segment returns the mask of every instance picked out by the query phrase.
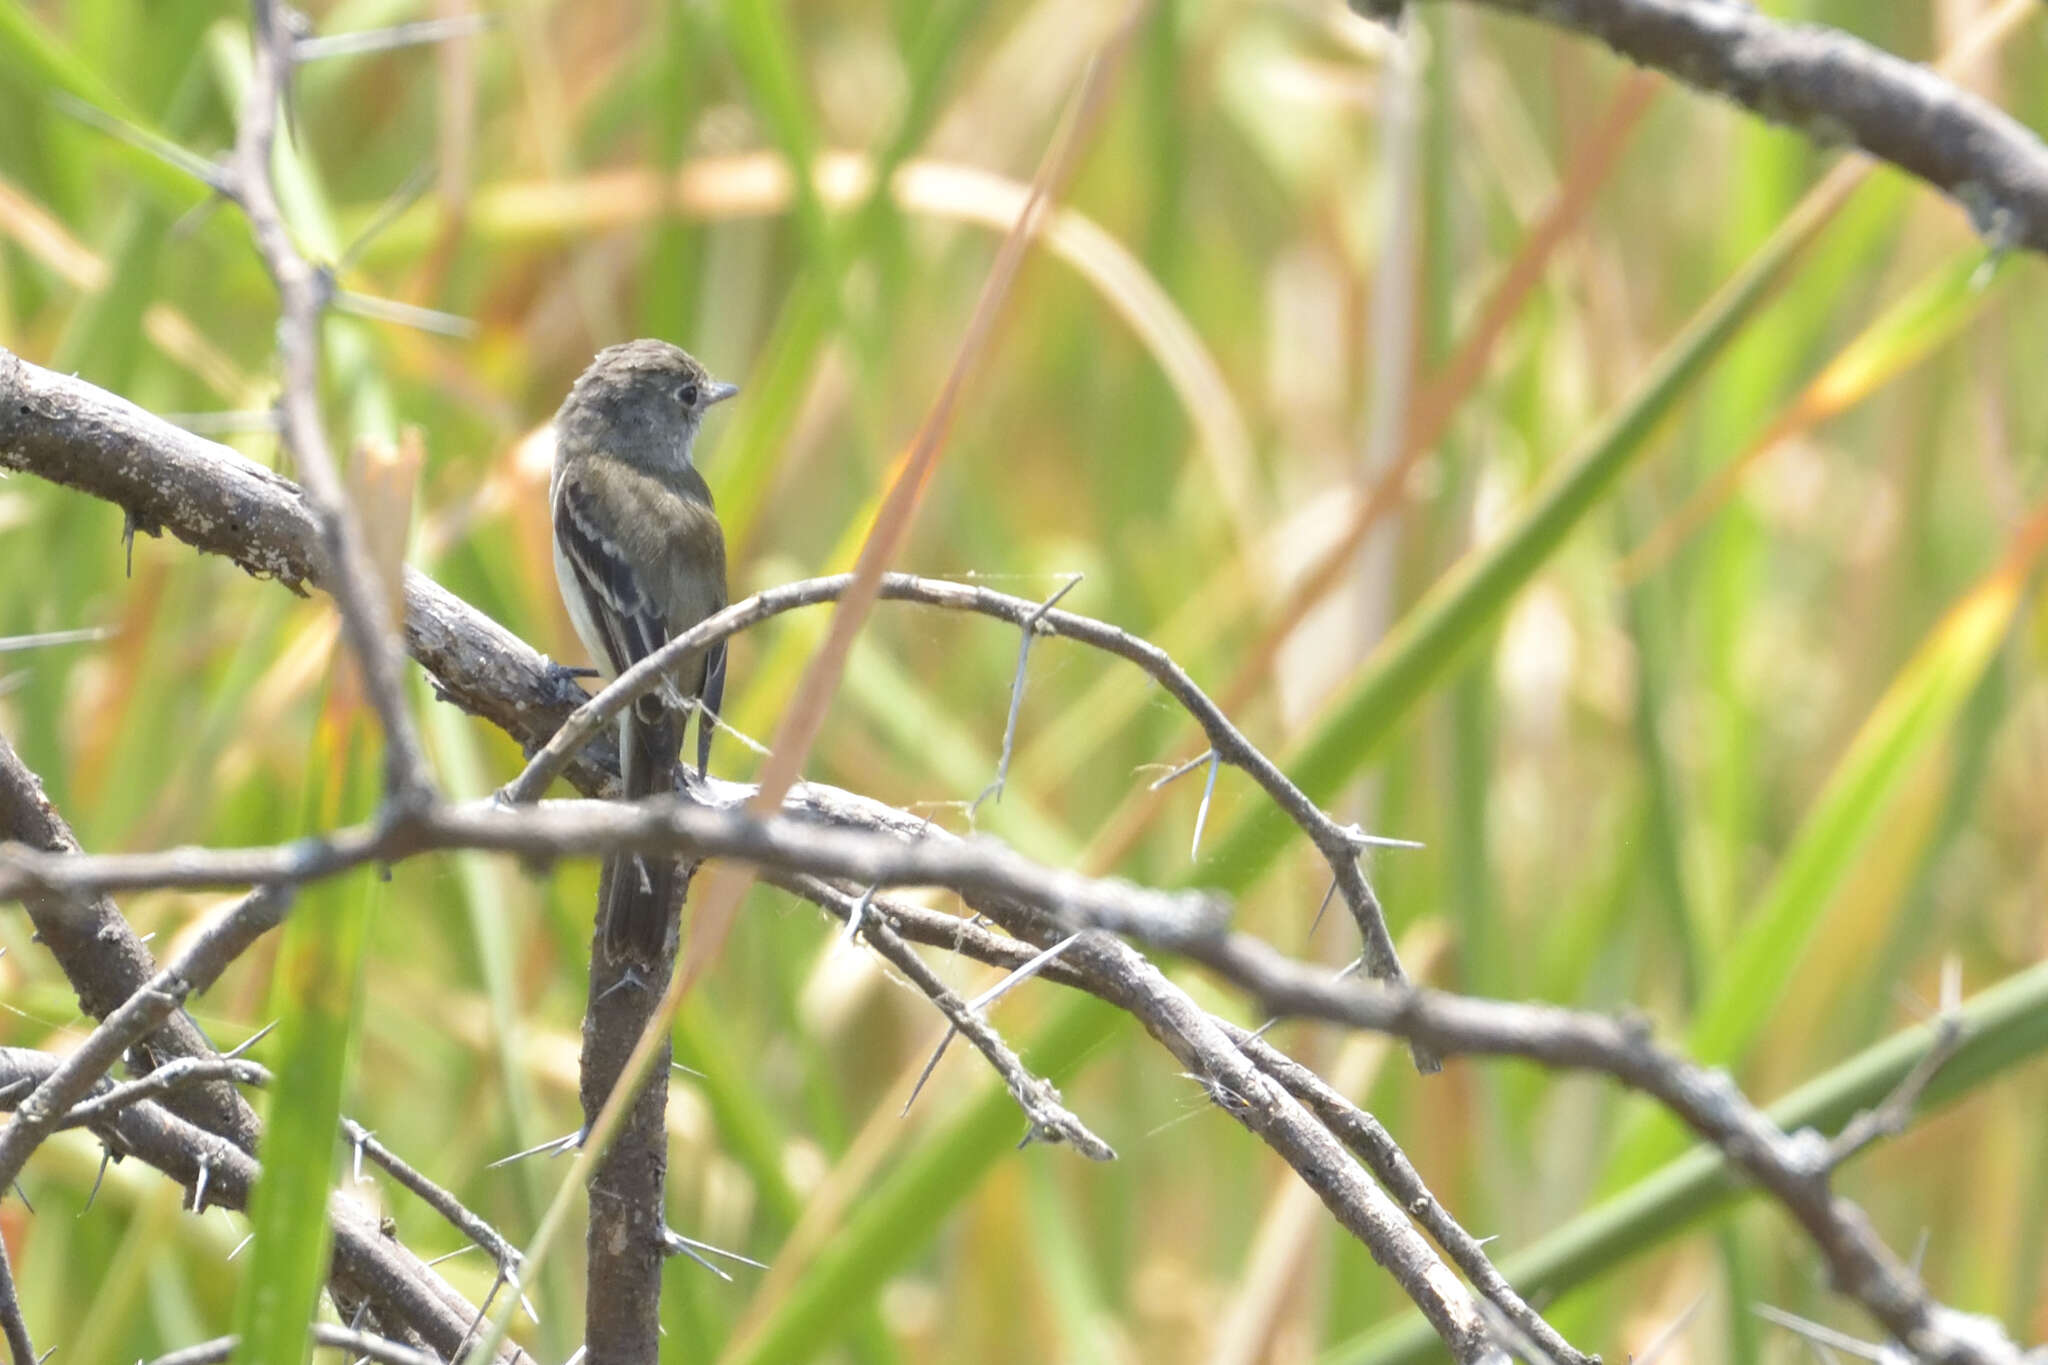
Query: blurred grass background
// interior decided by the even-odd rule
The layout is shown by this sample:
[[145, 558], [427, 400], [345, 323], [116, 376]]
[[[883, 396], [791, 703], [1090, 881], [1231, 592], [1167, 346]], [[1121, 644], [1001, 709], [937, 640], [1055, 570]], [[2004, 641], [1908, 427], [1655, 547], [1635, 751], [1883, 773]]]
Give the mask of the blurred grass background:
[[[1842, 1182], [1948, 1302], [2048, 1336], [2048, 1099], [2040, 963], [2048, 898], [2048, 620], [2030, 586], [2048, 480], [2042, 267], [1990, 259], [1954, 206], [1880, 169], [1792, 253], [1781, 228], [1832, 159], [1797, 137], [1627, 69], [1587, 43], [1455, 5], [1418, 8], [1409, 58], [1335, 3], [1158, 0], [1147, 11], [1063, 213], [1034, 254], [900, 566], [1042, 596], [1085, 572], [1066, 604], [1159, 641], [1343, 816], [1429, 847], [1374, 856], [1373, 873], [1416, 974], [1455, 988], [1648, 1014], [1771, 1102], [1923, 1017], [1949, 955], [1973, 993], [2009, 981], [1998, 1050], [1943, 1091], [1941, 1108]], [[846, 565], [891, 465], [939, 385], [991, 256], [1083, 66], [1123, 11], [1083, 2], [520, 4], [479, 38], [305, 67], [285, 179], [302, 241], [334, 259], [418, 176], [426, 191], [348, 257], [344, 286], [472, 319], [470, 338], [339, 317], [329, 326], [330, 420], [348, 440], [422, 433], [412, 561], [555, 657], [580, 662], [547, 559], [545, 420], [595, 348], [637, 334], [675, 338], [746, 391], [710, 431], [704, 465], [729, 529], [735, 593]], [[995, 1019], [1124, 1157], [1106, 1168], [1033, 1147], [976, 1056], [954, 1048], [908, 1119], [896, 1112], [941, 1027], [809, 908], [762, 890], [678, 1027], [671, 1221], [684, 1232], [774, 1263], [727, 1284], [674, 1264], [664, 1314], [678, 1360], [1421, 1360], [1392, 1283], [1147, 1038], [1043, 985], [1007, 997]], [[207, 155], [227, 144], [247, 64], [244, 8], [212, 0], [0, 0], [0, 342], [272, 460], [271, 294], [236, 215], [71, 111], [68, 96]], [[333, 642], [331, 611], [149, 538], [123, 552], [119, 511], [20, 477], [0, 485], [0, 636], [105, 626], [106, 640], [0, 656], [0, 723], [93, 851], [281, 840], [301, 832]], [[1858, 1330], [1786, 1219], [1750, 1201], [1695, 1222], [1655, 1195], [1680, 1144], [1641, 1104], [1592, 1079], [1462, 1061], [1424, 1082], [1382, 1044], [1294, 1026], [1277, 1037], [1377, 1111], [1448, 1205], [1510, 1268], [1537, 1247], [1560, 1327], [1618, 1360], [1700, 1302], [1670, 1360], [1792, 1360], [1804, 1349], [1751, 1318], [1763, 1301]], [[456, 856], [401, 867], [375, 907], [345, 1110], [522, 1241], [563, 1168], [485, 1163], [577, 1127], [573, 1073], [595, 865], [534, 879], [503, 861]], [[1035, 651], [1009, 792], [979, 823], [1041, 859], [1238, 890], [1242, 925], [1337, 965], [1354, 954], [1347, 926], [1307, 932], [1325, 881], [1226, 772], [1198, 862], [1187, 859], [1200, 775], [1146, 798], [1150, 778], [1199, 748], [1185, 718], [1122, 666], [1053, 642]], [[111, 1168], [89, 1213], [98, 1151], [73, 1134], [45, 1149], [0, 1215], [32, 1325], [71, 1362], [127, 1361], [228, 1329], [245, 1221], [180, 1213], [177, 1190], [133, 1164]], [[1017, 641], [990, 624], [883, 605], [854, 662], [810, 771], [957, 826], [995, 766]], [[2048, 30], [1989, 0], [1775, 0], [1766, 11], [1834, 24], [1922, 60], [1991, 25], [1997, 39], [1960, 74], [2023, 121], [2048, 127]], [[0, 918], [0, 1041], [62, 1048], [83, 1034], [68, 988], [12, 914]], [[736, 643], [728, 704], [741, 730], [768, 733], [824, 620], [783, 618]], [[1326, 599], [1281, 637], [1290, 591], [1344, 529], [1435, 402], [1449, 414]], [[430, 746], [450, 792], [480, 795], [514, 771], [516, 750], [417, 687]], [[195, 1009], [223, 1045], [271, 1019], [270, 949], [254, 954]], [[556, 1361], [579, 1340], [580, 1268], [568, 1253], [542, 1276], [525, 1340]], [[425, 1209], [338, 1164], [426, 1255], [459, 1244]], [[323, 34], [461, 11], [401, 0], [314, 5]], [[123, 902], [164, 951], [215, 901], [181, 893]], [[1244, 1003], [1185, 973], [1198, 1000], [1250, 1023]], [[444, 1270], [480, 1298], [492, 1273], [475, 1254]], [[1767, 266], [1780, 288], [1730, 300], [1722, 286]], [[728, 737], [714, 761], [737, 778], [756, 760]], [[1581, 1215], [1617, 1194], [1602, 1242]], [[814, 188], [785, 168], [822, 156]]]

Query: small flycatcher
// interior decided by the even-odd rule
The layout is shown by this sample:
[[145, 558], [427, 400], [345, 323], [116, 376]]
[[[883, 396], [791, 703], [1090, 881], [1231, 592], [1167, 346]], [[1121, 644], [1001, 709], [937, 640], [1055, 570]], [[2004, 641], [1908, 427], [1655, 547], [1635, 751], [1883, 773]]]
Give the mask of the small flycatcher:
[[[661, 340], [641, 339], [604, 349], [577, 380], [555, 418], [556, 451], [550, 489], [556, 576], [574, 628], [607, 681], [728, 604], [724, 541], [708, 487], [691, 460], [703, 414], [738, 391], [734, 384], [716, 382], [690, 354]], [[643, 696], [619, 716], [623, 793], [628, 800], [674, 789], [679, 751], [692, 702], [698, 711], [697, 766], [704, 773], [723, 691], [726, 653], [723, 643], [686, 659], [660, 688]], [[677, 871], [673, 858], [625, 855], [607, 859], [603, 880], [603, 944], [612, 958], [659, 961], [672, 920]]]

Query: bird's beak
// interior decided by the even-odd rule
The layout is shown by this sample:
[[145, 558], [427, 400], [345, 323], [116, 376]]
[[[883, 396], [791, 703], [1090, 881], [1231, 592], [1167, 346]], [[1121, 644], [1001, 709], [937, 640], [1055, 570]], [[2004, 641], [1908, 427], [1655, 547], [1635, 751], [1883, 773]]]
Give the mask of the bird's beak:
[[738, 385], [730, 383], [714, 382], [709, 386], [705, 402], [707, 406], [722, 402], [734, 396], [740, 391]]

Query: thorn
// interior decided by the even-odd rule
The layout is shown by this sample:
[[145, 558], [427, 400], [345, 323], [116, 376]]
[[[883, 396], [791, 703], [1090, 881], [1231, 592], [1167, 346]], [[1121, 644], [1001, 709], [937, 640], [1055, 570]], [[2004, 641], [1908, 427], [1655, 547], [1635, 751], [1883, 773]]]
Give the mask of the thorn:
[[1173, 768], [1148, 786], [1147, 791], [1158, 791], [1212, 758], [1215, 752], [1212, 747], [1193, 758]]
[[1361, 851], [1367, 848], [1380, 847], [1419, 850], [1427, 846], [1420, 841], [1370, 834], [1359, 825], [1353, 824], [1343, 828], [1341, 832], [1353, 846], [1355, 851]]
[[476, 1244], [470, 1243], [443, 1254], [424, 1261], [423, 1264], [428, 1267], [432, 1267], [471, 1251], [480, 1249]]
[[13, 1184], [14, 1192], [31, 1215], [35, 1214], [36, 1211], [27, 1196], [18, 1179]]
[[1042, 970], [1082, 936], [1082, 931], [1075, 931], [1040, 952], [965, 1005], [969, 1011], [978, 1013], [1017, 985], [1039, 974]]
[[274, 410], [252, 410], [199, 411], [160, 414], [164, 420], [195, 434], [210, 436], [258, 431], [277, 432], [280, 423]]
[[198, 1175], [194, 1190], [193, 1211], [203, 1213], [205, 1196], [210, 1179], [212, 1159], [210, 1154], [201, 1153], [198, 1162]]
[[252, 1231], [244, 1237], [227, 1256], [226, 1260], [231, 1262], [239, 1256], [255, 1239], [256, 1234]]
[[497, 1169], [526, 1158], [541, 1154], [557, 1156], [580, 1146], [583, 1139], [582, 1129], [561, 1138], [550, 1140], [489, 1163], [485, 1169]]
[[[644, 989], [645, 983], [635, 966], [628, 964], [618, 980], [601, 992], [598, 998], [599, 1003], [607, 999], [614, 993], [622, 989]], [[647, 889], [651, 890], [651, 884]]]
[[673, 1242], [664, 1237], [663, 1244], [663, 1251], [670, 1255], [679, 1255], [687, 1258], [725, 1282], [732, 1283], [734, 1278], [729, 1273], [689, 1247], [678, 1242]]
[[671, 1229], [664, 1229], [664, 1241], [671, 1241], [760, 1270], [766, 1271], [771, 1268], [768, 1264], [736, 1252], [730, 1251], [702, 1241], [685, 1236]]
[[1197, 859], [1202, 835], [1207, 820], [1220, 766], [1220, 758], [1212, 749], [1208, 775], [1197, 814], [1190, 853], [1191, 861]]
[[1802, 1337], [1810, 1342], [1884, 1365], [1905, 1361], [1906, 1356], [1883, 1345], [1867, 1342], [1766, 1304], [1754, 1304], [1751, 1309], [1755, 1314]]
[[81, 1209], [79, 1217], [83, 1217], [91, 1208], [101, 1187], [105, 1175], [113, 1156], [112, 1149], [103, 1144], [102, 1157], [87, 1199]]
[[293, 43], [292, 56], [296, 64], [338, 57], [366, 55], [413, 46], [448, 41], [480, 34], [495, 26], [495, 17], [489, 14], [473, 13], [437, 19], [416, 21], [373, 29], [333, 35], [301, 37]]
[[337, 273], [349, 270], [372, 241], [389, 227], [419, 200], [432, 181], [436, 167], [434, 159], [430, 157], [419, 164], [407, 178], [380, 207], [377, 213], [351, 243], [345, 248], [335, 266]]
[[152, 155], [203, 184], [217, 194], [227, 194], [230, 189], [225, 172], [215, 163], [167, 139], [138, 127], [62, 90], [51, 93], [51, 101], [60, 111], [85, 124]]
[[1921, 1276], [1925, 1255], [1930, 1244], [1931, 1228], [1923, 1226], [1918, 1235], [1908, 1264], [1913, 1273], [1917, 1277]]
[[849, 911], [846, 922], [839, 939], [840, 946], [845, 946], [853, 944], [877, 889], [876, 885], [870, 884], [861, 894]]
[[99, 626], [6, 637], [0, 637], [0, 653], [16, 652], [39, 648], [102, 641], [117, 633], [113, 627]]
[[336, 310], [433, 334], [466, 340], [475, 337], [477, 325], [473, 320], [454, 314], [346, 290], [334, 290], [330, 301]]
[[1308, 932], [1308, 939], [1312, 941], [1324, 917], [1337, 889], [1338, 883], [1337, 877], [1333, 875], [1330, 884], [1321, 901]]
[[225, 1059], [232, 1060], [241, 1057], [258, 1042], [278, 1027], [280, 1020], [273, 1020], [251, 1035], [227, 1053], [222, 1054]]
[[902, 1109], [899, 1114], [899, 1119], [906, 1116], [953, 1039], [958, 1033], [958, 1027], [949, 1023], [947, 1030], [925, 1065]]

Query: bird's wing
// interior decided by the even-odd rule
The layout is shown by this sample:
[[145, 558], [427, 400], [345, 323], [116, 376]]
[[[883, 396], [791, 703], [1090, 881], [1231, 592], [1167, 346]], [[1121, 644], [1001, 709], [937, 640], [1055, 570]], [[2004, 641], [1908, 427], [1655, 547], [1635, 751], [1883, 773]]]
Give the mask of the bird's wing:
[[[707, 488], [693, 470], [685, 474], [691, 497], [637, 471], [576, 465], [565, 470], [555, 489], [554, 530], [558, 548], [580, 597], [595, 638], [585, 640], [614, 676], [726, 605], [724, 543]], [[679, 707], [684, 698], [706, 696], [714, 672], [722, 676], [722, 645], [695, 660], [686, 660], [662, 695], [667, 705]], [[616, 514], [613, 506], [624, 499], [633, 501], [632, 516]]]
[[561, 566], [569, 571], [563, 588], [579, 597], [581, 625], [587, 625], [586, 643], [607, 675], [616, 677], [665, 642], [669, 634], [665, 614], [648, 593], [646, 579], [633, 558], [633, 547], [620, 544], [611, 529], [625, 523], [605, 512], [607, 499], [614, 496], [611, 483], [589, 476], [573, 466], [558, 479], [553, 506], [553, 528]]

